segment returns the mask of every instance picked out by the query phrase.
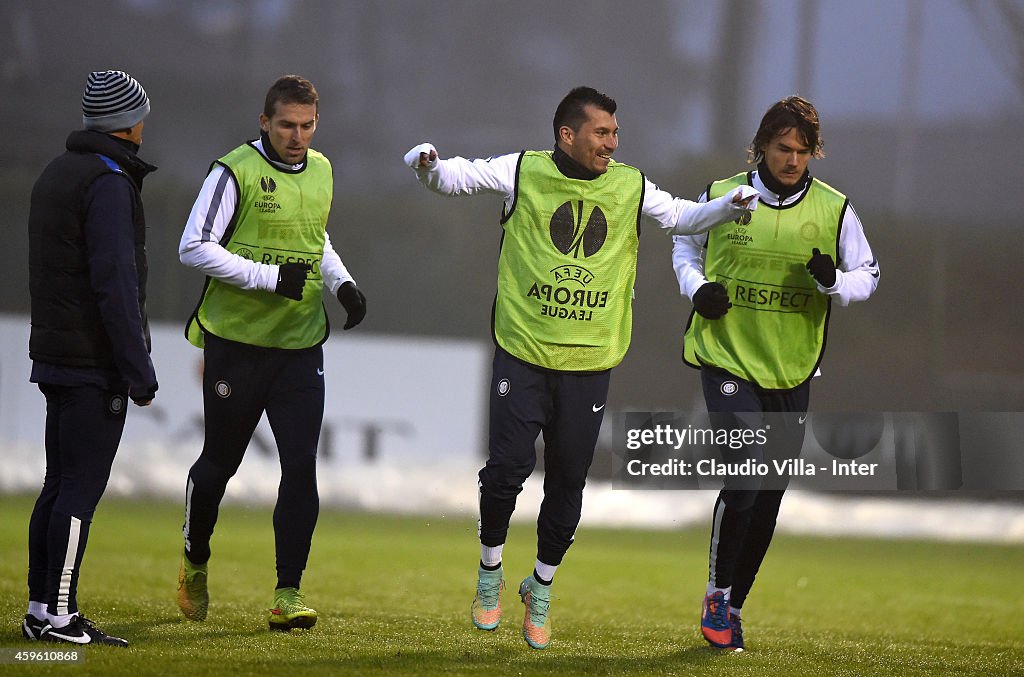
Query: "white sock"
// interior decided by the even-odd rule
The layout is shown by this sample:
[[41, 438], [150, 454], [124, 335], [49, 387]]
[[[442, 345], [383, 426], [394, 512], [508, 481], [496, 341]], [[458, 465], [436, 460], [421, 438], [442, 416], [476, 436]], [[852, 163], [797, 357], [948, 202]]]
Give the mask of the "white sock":
[[711, 595], [717, 592], [721, 592], [724, 593], [726, 599], [728, 599], [731, 593], [731, 586], [723, 588], [715, 587], [710, 581], [707, 585], [706, 594]]
[[481, 545], [481, 562], [486, 566], [494, 567], [501, 564], [502, 560], [502, 556], [503, 544], [493, 547]]
[[47, 612], [46, 617], [47, 622], [54, 628], [63, 628], [70, 624], [74, 617], [78, 615], [78, 613], [57, 615], [51, 615]]
[[559, 565], [552, 565], [546, 564], [537, 559], [535, 563], [535, 572], [538, 577], [545, 581], [552, 581], [558, 566]]
[[729, 614], [738, 618], [742, 617], [741, 616], [741, 609], [739, 608], [734, 607], [730, 605], [729, 610]]
[[29, 602], [27, 613], [40, 620], [45, 620], [47, 616], [46, 611], [46, 604], [42, 602], [30, 601]]

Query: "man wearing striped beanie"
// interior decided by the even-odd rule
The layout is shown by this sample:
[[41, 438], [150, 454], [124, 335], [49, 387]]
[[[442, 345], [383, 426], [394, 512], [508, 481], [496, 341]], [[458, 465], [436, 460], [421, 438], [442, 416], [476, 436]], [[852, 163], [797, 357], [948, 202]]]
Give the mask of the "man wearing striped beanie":
[[128, 400], [145, 407], [153, 401], [158, 385], [150, 354], [150, 338], [145, 305], [147, 268], [141, 188], [144, 176], [156, 169], [137, 156], [150, 103], [144, 88], [132, 77], [122, 71], [99, 71], [89, 74], [82, 102], [84, 130], [73, 131], [66, 140], [66, 152], [48, 164], [33, 187], [29, 220], [29, 256], [31, 311], [30, 357], [33, 363], [30, 380], [40, 388], [46, 400], [45, 445], [46, 469], [42, 488], [29, 524], [29, 607], [21, 628], [25, 639], [68, 643], [128, 646], [126, 640], [106, 634], [80, 613], [76, 597], [78, 577], [94, 512], [106, 486], [125, 423]]
[[121, 71], [95, 71], [89, 74], [83, 98], [83, 124], [86, 129], [109, 133], [124, 130], [129, 130], [143, 121], [150, 111], [150, 102], [144, 89], [133, 77]]

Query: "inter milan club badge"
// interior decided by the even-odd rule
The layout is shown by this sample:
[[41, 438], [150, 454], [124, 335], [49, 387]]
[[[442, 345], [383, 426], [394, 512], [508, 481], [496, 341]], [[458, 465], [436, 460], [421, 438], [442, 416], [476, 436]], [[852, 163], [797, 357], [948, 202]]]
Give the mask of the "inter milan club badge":
[[222, 398], [228, 398], [231, 394], [231, 387], [226, 381], [220, 380], [215, 385], [215, 391], [218, 396]]
[[720, 389], [721, 393], [726, 396], [730, 396], [735, 395], [738, 390], [738, 384], [733, 381], [725, 381], [721, 384]]
[[125, 407], [125, 398], [121, 395], [113, 395], [110, 400], [109, 405], [109, 409], [111, 413], [116, 415], [121, 413]]
[[497, 392], [499, 396], [504, 397], [509, 393], [510, 389], [510, 383], [508, 379], [503, 378], [499, 382], [497, 386]]

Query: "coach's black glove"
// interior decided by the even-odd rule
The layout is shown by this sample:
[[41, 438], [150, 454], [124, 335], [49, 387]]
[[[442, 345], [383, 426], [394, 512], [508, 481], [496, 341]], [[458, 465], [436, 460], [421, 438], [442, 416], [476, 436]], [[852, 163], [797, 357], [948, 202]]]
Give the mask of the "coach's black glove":
[[279, 275], [274, 292], [287, 298], [298, 301], [302, 299], [303, 289], [307, 276], [311, 269], [311, 265], [303, 262], [292, 262], [279, 265]]
[[701, 286], [694, 295], [692, 301], [695, 311], [703, 317], [712, 320], [718, 319], [725, 315], [731, 306], [726, 288], [718, 282], [709, 282]]
[[814, 279], [824, 288], [830, 288], [834, 286], [836, 281], [836, 266], [831, 256], [827, 254], [822, 254], [817, 247], [812, 250], [812, 256], [805, 266]]
[[364, 295], [356, 286], [353, 282], [347, 281], [338, 288], [337, 295], [338, 299], [345, 309], [347, 313], [347, 320], [343, 328], [345, 330], [351, 329], [360, 323], [364, 318], [366, 314], [366, 299]]

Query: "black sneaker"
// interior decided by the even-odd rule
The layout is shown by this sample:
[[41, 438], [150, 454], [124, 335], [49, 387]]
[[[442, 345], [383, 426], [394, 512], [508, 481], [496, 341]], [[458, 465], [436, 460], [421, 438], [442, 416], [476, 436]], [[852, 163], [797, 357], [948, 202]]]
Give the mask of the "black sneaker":
[[47, 621], [38, 619], [31, 614], [26, 614], [21, 627], [23, 637], [28, 640], [39, 640], [42, 631]]
[[67, 626], [56, 628], [47, 623], [40, 633], [40, 639], [44, 641], [73, 643], [74, 644], [102, 644], [123, 647], [128, 647], [128, 641], [121, 638], [110, 636], [94, 626], [90, 620], [80, 615], [75, 615]]

